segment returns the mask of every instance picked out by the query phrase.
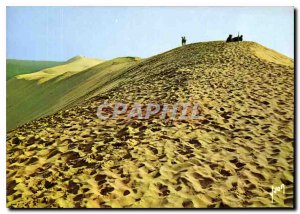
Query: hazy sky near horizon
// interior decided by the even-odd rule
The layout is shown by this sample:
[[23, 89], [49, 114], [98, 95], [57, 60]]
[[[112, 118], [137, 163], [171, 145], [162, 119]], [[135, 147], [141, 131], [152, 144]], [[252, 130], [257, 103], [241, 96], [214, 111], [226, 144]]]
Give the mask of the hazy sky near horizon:
[[78, 55], [102, 59], [110, 59], [122, 56], [129, 56], [148, 57], [181, 46], [181, 36], [186, 36], [188, 43], [218, 40], [225, 40], [229, 34], [237, 35], [239, 31], [246, 41], [254, 41], [275, 50], [292, 58], [294, 57], [294, 7], [289, 7], [7, 7], [7, 58], [17, 59], [63, 61]]

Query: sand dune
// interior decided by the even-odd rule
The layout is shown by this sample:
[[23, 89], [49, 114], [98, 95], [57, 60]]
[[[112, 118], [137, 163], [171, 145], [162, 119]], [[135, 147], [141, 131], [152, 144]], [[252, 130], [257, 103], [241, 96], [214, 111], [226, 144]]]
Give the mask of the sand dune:
[[[7, 134], [7, 206], [19, 208], [28, 207], [55, 207], [118, 208], [122, 207], [141, 208], [157, 208], [256, 207], [293, 207], [293, 175], [294, 87], [294, 72], [293, 61], [270, 50], [264, 55], [264, 47], [252, 42], [231, 43], [217, 42], [190, 44], [155, 56], [141, 62], [123, 72], [121, 84], [115, 84], [107, 91], [96, 91], [93, 97], [73, 107], [24, 125]], [[97, 107], [105, 101], [114, 102], [122, 101], [129, 103], [139, 102], [146, 103], [153, 101], [160, 103], [185, 102], [194, 102], [201, 106], [202, 111], [200, 120], [180, 121], [161, 120], [157, 115], [147, 120], [127, 120], [121, 117], [117, 120], [102, 121], [96, 117]], [[272, 204], [270, 193], [272, 186], [285, 185], [285, 194], [277, 193]]]
[[58, 65], [63, 64], [63, 62], [51, 61], [39, 61], [25, 60], [7, 59], [6, 62], [6, 81], [11, 79], [18, 75], [31, 73], [39, 71], [46, 68], [53, 67]]
[[[123, 57], [105, 61], [85, 70], [88, 61], [92, 61], [91, 65], [98, 60], [76, 57], [67, 61], [63, 66], [59, 66], [49, 69], [27, 75], [25, 79], [15, 78], [7, 81], [7, 124], [7, 130], [10, 130], [31, 121], [54, 113], [68, 106], [71, 106], [89, 97], [94, 93], [104, 91], [115, 85], [122, 79], [121, 77], [116, 81], [112, 82], [111, 80], [122, 74], [122, 71], [142, 60], [132, 57]], [[40, 80], [48, 79], [42, 83], [38, 83], [36, 77], [43, 77]], [[44, 72], [53, 72], [53, 74], [49, 74]], [[79, 68], [76, 68], [77, 64]]]
[[41, 70], [42, 71], [35, 72], [33, 73], [20, 75], [16, 76], [17, 79], [32, 80], [37, 80], [39, 84], [41, 84], [55, 78], [60, 77], [59, 79], [63, 79], [69, 77], [87, 69], [95, 66], [103, 62], [104, 62], [104, 60], [100, 60], [78, 56], [67, 61], [67, 63], [53, 67]]

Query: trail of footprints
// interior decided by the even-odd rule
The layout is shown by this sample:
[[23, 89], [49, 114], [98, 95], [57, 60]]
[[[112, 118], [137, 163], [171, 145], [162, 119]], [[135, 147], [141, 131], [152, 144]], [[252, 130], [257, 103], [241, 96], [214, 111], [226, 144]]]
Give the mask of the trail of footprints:
[[[251, 44], [226, 46], [222, 41], [206, 46], [199, 44], [177, 49], [167, 53], [153, 57], [139, 64], [137, 68], [127, 74], [129, 81], [119, 87], [91, 99], [80, 105], [24, 125], [7, 134], [7, 206], [12, 207], [100, 207], [104, 208], [125, 207], [167, 207], [171, 208], [180, 207], [190, 208], [197, 207], [293, 207], [293, 93], [293, 68], [264, 61], [251, 55], [246, 47]], [[110, 101], [136, 102], [147, 103], [150, 99], [159, 103], [182, 101], [199, 103], [203, 111], [199, 120], [181, 121], [163, 121], [157, 115], [148, 120], [127, 120], [121, 117], [116, 120], [100, 121], [96, 116], [96, 108], [106, 100]], [[285, 184], [285, 194], [277, 194], [272, 205], [270, 194], [272, 185], [277, 186]]]

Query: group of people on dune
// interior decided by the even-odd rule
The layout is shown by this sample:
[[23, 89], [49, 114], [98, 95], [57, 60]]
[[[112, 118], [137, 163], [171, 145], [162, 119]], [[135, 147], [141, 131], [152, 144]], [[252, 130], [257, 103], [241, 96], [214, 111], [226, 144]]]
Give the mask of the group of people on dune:
[[[239, 35], [239, 32], [237, 37], [232, 37], [232, 36], [230, 33], [226, 41], [226, 43], [231, 42], [236, 42], [243, 41], [243, 35]], [[186, 45], [186, 41], [187, 41], [185, 36], [183, 36], [181, 37], [182, 41], [182, 46]]]
[[243, 41], [243, 35], [239, 35], [239, 33], [237, 37], [232, 37], [232, 36], [230, 33], [226, 41], [227, 42], [236, 42]]

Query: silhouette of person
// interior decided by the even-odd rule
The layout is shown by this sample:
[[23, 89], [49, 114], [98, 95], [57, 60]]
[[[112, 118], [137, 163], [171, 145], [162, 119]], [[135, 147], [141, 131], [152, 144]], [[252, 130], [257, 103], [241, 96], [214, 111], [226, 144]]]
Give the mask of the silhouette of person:
[[232, 35], [230, 33], [226, 41], [227, 42], [232, 42]]

